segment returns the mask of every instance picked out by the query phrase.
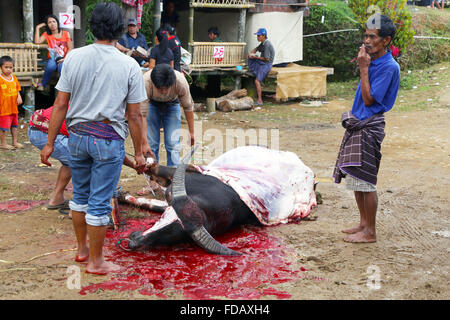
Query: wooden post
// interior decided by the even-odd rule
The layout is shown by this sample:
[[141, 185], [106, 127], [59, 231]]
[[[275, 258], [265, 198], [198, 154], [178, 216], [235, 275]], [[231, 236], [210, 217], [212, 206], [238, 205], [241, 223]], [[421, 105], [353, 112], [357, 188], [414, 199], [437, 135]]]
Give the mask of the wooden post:
[[242, 9], [240, 9], [238, 25], [238, 34], [237, 41], [240, 42], [244, 42], [245, 37], [245, 33], [246, 15], [246, 9], [244, 8]]
[[247, 90], [247, 94], [249, 97], [256, 98], [257, 96], [257, 95], [254, 82], [254, 78], [247, 77], [243, 77], [242, 80], [242, 86]]
[[[34, 43], [34, 30], [33, 7], [33, 0], [23, 0], [23, 15], [24, 19], [23, 26], [24, 42], [29, 42]], [[33, 86], [24, 88], [24, 95], [23, 99], [24, 101], [24, 105], [28, 107], [25, 110], [25, 119], [29, 119], [34, 112], [35, 108], [35, 91]]]
[[[86, 0], [74, 0], [74, 5], [78, 6], [79, 10], [79, 12], [75, 17], [76, 24], [74, 32], [74, 47], [76, 48], [80, 47], [85, 46], [86, 42], [86, 38], [85, 40], [86, 34]], [[79, 27], [76, 26], [78, 25]]]
[[208, 113], [215, 112], [216, 108], [216, 99], [214, 98], [207, 98], [206, 103], [207, 107], [207, 111], [210, 112]]
[[[239, 14], [238, 28], [238, 32], [237, 41], [240, 42], [244, 42], [245, 38], [245, 34], [246, 16], [246, 8], [241, 8]], [[234, 89], [236, 90], [241, 88], [242, 83], [240, 74], [235, 77], [235, 85]], [[245, 46], [241, 49], [243, 50], [242, 54], [244, 54]]]
[[151, 40], [152, 44], [154, 44], [154, 40], [156, 36], [156, 31], [160, 28], [161, 24], [161, 1], [159, 0], [154, 0], [154, 5], [153, 24], [153, 36]]
[[24, 31], [23, 29], [24, 35], [24, 42], [33, 42], [34, 38], [34, 29], [33, 8], [33, 0], [23, 0], [23, 13], [24, 21], [23, 25]]
[[193, 51], [194, 33], [194, 9], [195, 8], [191, 7], [189, 9], [189, 33], [188, 46], [188, 50], [193, 56]]

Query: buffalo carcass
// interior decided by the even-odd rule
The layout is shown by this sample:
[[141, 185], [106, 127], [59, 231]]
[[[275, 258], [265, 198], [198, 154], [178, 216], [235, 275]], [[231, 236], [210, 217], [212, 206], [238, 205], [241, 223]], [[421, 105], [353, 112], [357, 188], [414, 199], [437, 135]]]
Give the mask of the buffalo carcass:
[[150, 168], [147, 173], [162, 185], [167, 187], [165, 196], [169, 205], [159, 220], [149, 229], [143, 232], [137, 231], [130, 234], [128, 244], [129, 249], [148, 248], [163, 245], [171, 245], [192, 239], [198, 246], [211, 253], [226, 255], [238, 255], [239, 253], [222, 245], [212, 237], [221, 234], [235, 227], [246, 224], [256, 224], [267, 226], [298, 220], [307, 216], [316, 205], [314, 174], [294, 153], [268, 149], [263, 147], [249, 146], [236, 148], [222, 155], [206, 166], [188, 165], [190, 155], [187, 156], [177, 168], [158, 166]]

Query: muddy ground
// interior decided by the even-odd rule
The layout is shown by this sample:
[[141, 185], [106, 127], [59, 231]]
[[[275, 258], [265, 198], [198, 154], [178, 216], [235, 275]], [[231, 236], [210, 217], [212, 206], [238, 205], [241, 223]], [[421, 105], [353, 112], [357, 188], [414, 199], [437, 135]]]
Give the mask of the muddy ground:
[[[372, 244], [350, 244], [342, 241], [344, 235], [341, 230], [357, 224], [359, 216], [353, 195], [342, 186], [332, 183], [331, 175], [344, 130], [340, 124], [340, 114], [350, 108], [356, 83], [329, 85], [327, 102], [320, 107], [301, 106], [298, 101], [280, 104], [267, 103], [259, 110], [215, 114], [197, 113], [197, 125], [201, 126], [204, 140], [203, 151], [208, 151], [209, 129], [219, 129], [224, 137], [237, 135], [227, 129], [279, 129], [279, 149], [295, 152], [316, 174], [323, 201], [312, 213], [317, 220], [268, 228], [267, 232], [278, 239], [291, 250], [290, 259], [295, 265], [305, 267], [305, 276], [272, 286], [292, 299], [449, 299], [450, 241], [450, 128], [449, 63], [435, 66], [417, 75], [422, 81], [412, 90], [401, 90], [395, 108], [386, 115], [386, 136], [382, 148], [383, 155], [378, 184], [379, 205], [377, 219], [377, 242]], [[44, 203], [53, 188], [59, 166], [53, 160], [54, 168], [39, 167], [39, 151], [27, 142], [24, 150], [0, 152], [0, 202], [19, 200], [42, 201], [33, 208], [15, 213], [0, 211], [0, 292], [0, 299], [160, 299], [153, 295], [142, 295], [133, 290], [100, 290], [84, 295], [67, 287], [67, 267], [73, 265], [75, 243], [71, 221], [67, 217], [46, 209]], [[126, 167], [122, 172], [120, 184], [126, 189], [135, 192], [144, 185], [144, 179]], [[109, 276], [101, 277], [82, 273], [81, 287], [106, 281]], [[173, 292], [167, 299], [185, 299], [181, 293]], [[20, 132], [21, 142], [26, 141], [26, 125]], [[128, 140], [127, 151], [132, 153], [132, 145]], [[65, 195], [71, 197], [71, 183]], [[277, 299], [269, 294], [261, 299]], [[378, 275], [380, 282], [373, 281]]]

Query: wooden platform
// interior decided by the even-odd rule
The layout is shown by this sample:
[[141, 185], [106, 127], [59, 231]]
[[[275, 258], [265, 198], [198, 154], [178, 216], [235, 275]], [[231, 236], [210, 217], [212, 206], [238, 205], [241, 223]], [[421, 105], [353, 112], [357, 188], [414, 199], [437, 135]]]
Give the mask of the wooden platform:
[[[291, 62], [287, 67], [273, 67], [267, 77], [270, 78], [276, 79], [276, 90], [275, 99], [278, 101], [286, 101], [290, 99], [302, 97], [318, 98], [326, 96], [326, 76], [334, 73], [334, 68], [318, 67], [302, 66]], [[247, 70], [244, 75], [247, 79], [253, 79], [250, 81], [245, 81], [244, 85], [249, 92], [249, 95], [253, 95], [255, 90], [252, 88], [253, 84], [254, 75]]]

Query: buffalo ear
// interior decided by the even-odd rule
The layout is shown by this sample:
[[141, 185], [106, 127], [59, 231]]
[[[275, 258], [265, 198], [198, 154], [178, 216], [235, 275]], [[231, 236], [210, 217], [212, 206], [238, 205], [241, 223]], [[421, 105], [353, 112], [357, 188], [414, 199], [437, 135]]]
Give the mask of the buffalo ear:
[[172, 180], [169, 178], [168, 177], [154, 176], [153, 179], [160, 185], [166, 188], [172, 183]]

